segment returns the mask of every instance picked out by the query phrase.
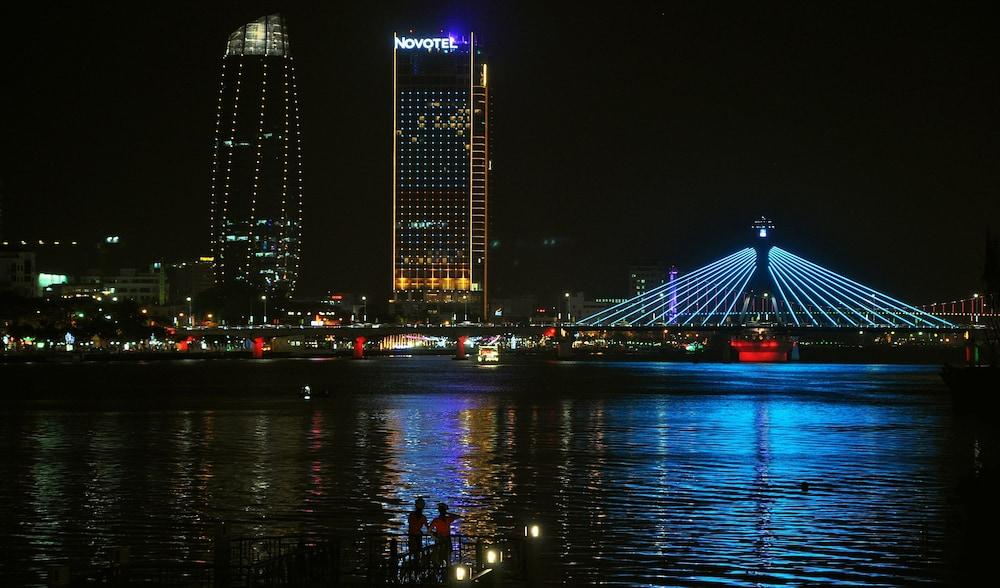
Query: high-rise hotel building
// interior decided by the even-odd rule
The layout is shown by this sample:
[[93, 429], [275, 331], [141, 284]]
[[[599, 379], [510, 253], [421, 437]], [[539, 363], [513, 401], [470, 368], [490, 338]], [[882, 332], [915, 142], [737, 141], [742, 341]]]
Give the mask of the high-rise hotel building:
[[280, 14], [261, 17], [238, 28], [229, 37], [222, 63], [222, 73], [218, 96], [216, 126], [211, 176], [211, 215], [214, 280], [218, 286], [242, 281], [275, 298], [287, 297], [295, 288], [299, 266], [303, 187], [300, 127], [295, 72], [285, 20]]
[[474, 34], [462, 35], [395, 35], [393, 40], [392, 251], [393, 313], [400, 317], [432, 321], [459, 320], [483, 320], [486, 315], [488, 277], [488, 198], [490, 171], [490, 104], [487, 66]]

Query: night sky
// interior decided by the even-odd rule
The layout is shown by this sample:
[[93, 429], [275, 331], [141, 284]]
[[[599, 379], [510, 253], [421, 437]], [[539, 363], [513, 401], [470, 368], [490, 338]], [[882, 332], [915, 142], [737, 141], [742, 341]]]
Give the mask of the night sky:
[[689, 270], [746, 245], [751, 220], [762, 214], [774, 217], [783, 247], [913, 303], [966, 296], [979, 287], [985, 230], [1000, 230], [1000, 125], [1000, 34], [995, 17], [980, 8], [943, 3], [906, 13], [903, 7], [844, 7], [837, 3], [754, 3], [726, 11], [698, 3], [608, 3], [601, 10], [527, 2], [429, 4], [414, 2], [325, 2], [312, 8], [255, 2], [71, 4], [40, 3], [4, 28], [2, 179], [4, 239], [92, 240], [116, 233], [138, 258], [177, 260], [209, 254], [209, 178], [215, 102], [222, 55], [228, 32], [265, 13], [286, 14], [299, 83], [304, 139], [306, 194], [301, 294], [320, 294], [329, 289], [388, 297], [390, 224], [391, 54], [393, 31], [477, 31], [491, 56], [494, 134], [491, 236], [500, 242], [491, 259], [494, 296], [581, 290], [597, 295], [623, 295], [629, 264], [663, 262]]

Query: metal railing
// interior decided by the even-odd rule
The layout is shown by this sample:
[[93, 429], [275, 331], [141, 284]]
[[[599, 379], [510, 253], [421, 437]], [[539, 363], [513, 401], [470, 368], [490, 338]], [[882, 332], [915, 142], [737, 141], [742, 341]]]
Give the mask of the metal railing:
[[492, 573], [516, 581], [535, 576], [529, 570], [530, 551], [523, 537], [503, 538], [456, 534], [441, 540], [425, 535], [411, 543], [411, 537], [404, 534], [358, 534], [351, 538], [309, 534], [259, 537], [227, 537], [224, 530], [214, 538], [214, 561], [187, 563], [129, 562], [127, 555], [102, 567], [71, 577], [66, 567], [65, 581], [54, 581], [50, 570], [50, 586], [171, 586], [228, 588], [243, 587], [305, 587], [351, 585], [425, 586], [446, 584], [460, 566], [466, 580]]
[[[402, 534], [368, 535], [365, 539], [366, 570], [365, 577], [367, 585], [395, 585], [406, 586], [444, 584], [452, 567], [456, 565], [463, 565], [471, 576], [476, 576], [491, 568], [495, 568], [504, 560], [507, 576], [523, 577], [523, 541], [519, 539], [488, 537], [456, 534], [440, 541], [430, 536], [421, 536], [419, 545], [412, 544], [410, 536]], [[495, 551], [497, 561], [492, 564], [487, 562], [486, 552], [491, 549]]]
[[216, 586], [244, 586], [249, 587], [337, 585], [340, 578], [340, 540], [335, 538], [304, 535], [240, 538], [230, 539], [228, 545], [228, 561], [216, 561]]

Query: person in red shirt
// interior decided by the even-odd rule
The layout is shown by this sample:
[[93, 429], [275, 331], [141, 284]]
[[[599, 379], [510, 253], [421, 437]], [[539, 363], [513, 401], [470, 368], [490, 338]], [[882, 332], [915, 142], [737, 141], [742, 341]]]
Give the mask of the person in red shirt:
[[448, 512], [448, 505], [444, 503], [439, 503], [438, 506], [439, 515], [433, 519], [429, 525], [429, 529], [436, 539], [438, 552], [436, 559], [444, 562], [446, 566], [450, 563], [451, 547], [451, 524], [460, 517]]
[[415, 508], [407, 516], [407, 528], [409, 552], [417, 555], [422, 547], [423, 530], [425, 527], [429, 528], [427, 519], [423, 512], [425, 505], [425, 501], [422, 497], [418, 497], [415, 502]]

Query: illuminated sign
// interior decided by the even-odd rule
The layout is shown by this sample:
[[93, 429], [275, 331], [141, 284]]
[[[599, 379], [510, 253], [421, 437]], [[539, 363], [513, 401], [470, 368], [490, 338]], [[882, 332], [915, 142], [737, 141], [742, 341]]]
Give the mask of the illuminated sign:
[[459, 48], [454, 39], [449, 37], [439, 38], [427, 38], [419, 39], [404, 37], [395, 37], [395, 49], [426, 49], [427, 51], [438, 50], [453, 50]]

